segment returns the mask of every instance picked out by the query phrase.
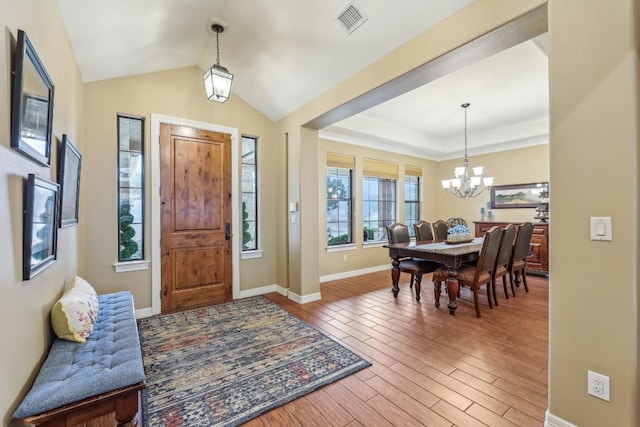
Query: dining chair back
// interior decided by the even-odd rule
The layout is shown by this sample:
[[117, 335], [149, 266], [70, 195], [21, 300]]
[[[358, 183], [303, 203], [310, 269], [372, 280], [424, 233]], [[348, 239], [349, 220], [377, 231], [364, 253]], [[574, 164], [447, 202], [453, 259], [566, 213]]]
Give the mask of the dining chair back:
[[443, 220], [438, 220], [434, 223], [433, 224], [433, 228], [434, 240], [438, 242], [446, 240], [449, 227], [447, 223]]
[[[476, 264], [462, 264], [457, 270], [456, 277], [460, 286], [472, 287], [476, 316], [481, 317], [478, 300], [478, 289], [483, 285], [487, 285], [487, 296], [489, 308], [493, 308], [492, 293], [491, 288], [492, 274], [500, 248], [503, 230], [495, 226], [493, 226], [485, 233], [478, 260]], [[433, 275], [434, 281], [434, 290], [437, 299], [440, 293], [439, 290], [443, 281], [448, 277], [447, 268], [443, 267], [436, 270]]]
[[525, 291], [529, 293], [526, 277], [526, 260], [530, 253], [530, 244], [533, 232], [533, 224], [530, 222], [525, 222], [519, 226], [516, 235], [511, 258], [508, 267], [508, 272], [513, 295], [515, 296], [515, 291], [514, 282], [515, 280], [515, 286], [519, 287], [520, 280], [524, 285]]
[[432, 229], [431, 223], [423, 220], [420, 220], [414, 223], [414, 228], [416, 239], [416, 241], [421, 242], [429, 242], [434, 240], [434, 237]]
[[[427, 273], [431, 273], [441, 266], [439, 263], [416, 258], [407, 257], [397, 259], [399, 272], [405, 272], [411, 274], [410, 283], [410, 288], [413, 288], [415, 283], [415, 290], [416, 300], [420, 301], [420, 295], [422, 275]], [[406, 225], [397, 222], [386, 227], [388, 240], [389, 244], [410, 243], [410, 238], [408, 228]]]
[[507, 282], [506, 277], [508, 273], [508, 267], [513, 252], [514, 240], [516, 233], [516, 228], [513, 224], [509, 224], [503, 228], [503, 233], [495, 265], [492, 274], [492, 280], [491, 285], [494, 302], [497, 307], [498, 303], [496, 293], [496, 285], [497, 279], [501, 277], [502, 279], [505, 296], [508, 300], [509, 297], [507, 289]]

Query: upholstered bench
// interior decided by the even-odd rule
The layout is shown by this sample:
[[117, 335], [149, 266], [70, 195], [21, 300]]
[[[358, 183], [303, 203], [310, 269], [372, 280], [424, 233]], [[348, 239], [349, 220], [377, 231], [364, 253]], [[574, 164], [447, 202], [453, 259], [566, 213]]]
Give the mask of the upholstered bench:
[[131, 291], [98, 296], [98, 313], [91, 333], [85, 342], [70, 342], [56, 337], [31, 389], [12, 416], [24, 420], [25, 424], [48, 426], [72, 426], [114, 412], [118, 425], [135, 424], [135, 417], [138, 411], [138, 394], [145, 386], [145, 377]]

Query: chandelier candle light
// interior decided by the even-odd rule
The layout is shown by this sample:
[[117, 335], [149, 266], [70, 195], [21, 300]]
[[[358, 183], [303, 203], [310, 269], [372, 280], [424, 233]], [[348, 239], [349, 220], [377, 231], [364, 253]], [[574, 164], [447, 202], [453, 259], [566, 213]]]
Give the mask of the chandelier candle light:
[[222, 103], [226, 101], [229, 97], [233, 76], [226, 68], [220, 65], [219, 44], [219, 34], [223, 32], [227, 26], [225, 22], [217, 18], [211, 18], [211, 30], [216, 33], [216, 64], [212, 65], [206, 72], [203, 77], [207, 98], [210, 100]]
[[493, 177], [482, 177], [483, 167], [481, 166], [470, 168], [467, 150], [467, 109], [471, 104], [465, 103], [460, 106], [464, 109], [465, 115], [464, 138], [464, 157], [463, 166], [454, 168], [455, 178], [448, 180], [442, 180], [442, 186], [446, 192], [460, 198], [469, 198], [476, 197], [483, 192], [491, 187], [493, 183]]

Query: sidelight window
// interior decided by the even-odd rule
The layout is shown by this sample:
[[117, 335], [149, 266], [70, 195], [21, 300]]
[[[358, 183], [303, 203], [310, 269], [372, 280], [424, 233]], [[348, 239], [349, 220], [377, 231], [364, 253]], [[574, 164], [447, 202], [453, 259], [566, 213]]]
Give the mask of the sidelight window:
[[118, 248], [118, 261], [135, 261], [144, 259], [144, 141], [143, 137], [144, 119], [139, 117], [117, 114], [118, 140]]
[[242, 136], [242, 151], [241, 155], [242, 177], [242, 251], [254, 251], [258, 249], [258, 222], [257, 199], [257, 137]]

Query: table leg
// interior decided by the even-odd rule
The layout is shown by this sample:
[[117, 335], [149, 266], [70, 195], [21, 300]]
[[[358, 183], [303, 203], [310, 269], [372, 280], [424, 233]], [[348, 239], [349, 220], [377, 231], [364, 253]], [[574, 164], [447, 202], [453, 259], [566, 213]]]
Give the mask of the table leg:
[[400, 274], [399, 265], [399, 260], [397, 256], [392, 257], [392, 267], [391, 271], [392, 285], [392, 290], [394, 297], [397, 297], [399, 290], [399, 286], [398, 286]]
[[448, 273], [447, 282], [446, 282], [449, 300], [448, 305], [450, 315], [454, 315], [457, 308], [457, 303], [456, 298], [458, 294], [459, 290], [459, 283], [457, 279], [457, 269], [448, 269]]
[[439, 282], [434, 281], [433, 283], [434, 287], [435, 305], [435, 306], [437, 309], [440, 305], [441, 285], [441, 282], [437, 281]]

